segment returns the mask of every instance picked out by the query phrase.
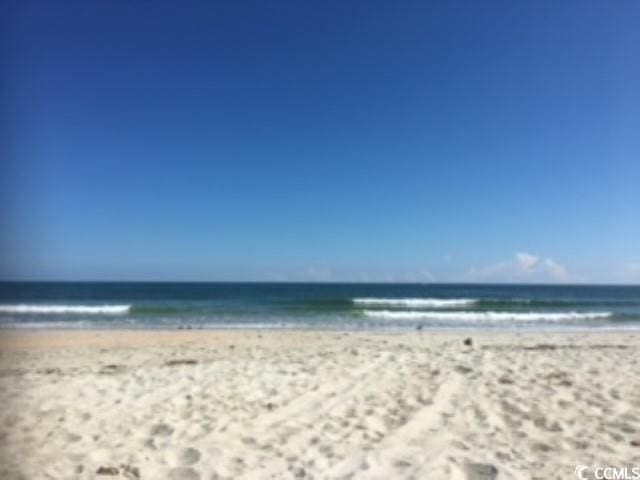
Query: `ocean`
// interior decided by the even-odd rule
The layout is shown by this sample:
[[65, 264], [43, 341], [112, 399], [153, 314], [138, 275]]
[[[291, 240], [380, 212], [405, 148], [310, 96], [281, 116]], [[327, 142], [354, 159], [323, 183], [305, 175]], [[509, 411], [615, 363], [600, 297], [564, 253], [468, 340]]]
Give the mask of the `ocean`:
[[95, 282], [1, 282], [0, 287], [0, 329], [254, 329], [259, 328], [395, 330], [458, 329], [538, 330], [557, 329], [640, 329], [640, 286], [577, 286], [427, 284], [217, 283]]

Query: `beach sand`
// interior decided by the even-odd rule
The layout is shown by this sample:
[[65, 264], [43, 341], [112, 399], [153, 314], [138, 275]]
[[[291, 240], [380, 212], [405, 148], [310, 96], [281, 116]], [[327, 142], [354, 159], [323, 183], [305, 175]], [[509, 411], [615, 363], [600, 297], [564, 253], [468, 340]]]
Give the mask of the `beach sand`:
[[[292, 478], [441, 479], [574, 478], [575, 466], [640, 466], [640, 333], [400, 333], [284, 331], [222, 331], [124, 332], [2, 332], [0, 341], [0, 479], [235, 479]], [[469, 336], [473, 345], [463, 344]]]

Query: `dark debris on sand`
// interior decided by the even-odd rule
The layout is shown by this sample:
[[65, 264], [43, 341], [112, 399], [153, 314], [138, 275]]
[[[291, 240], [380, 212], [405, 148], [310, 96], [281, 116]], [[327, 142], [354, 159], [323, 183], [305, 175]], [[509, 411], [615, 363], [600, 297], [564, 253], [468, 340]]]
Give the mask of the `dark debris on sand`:
[[97, 475], [104, 475], [115, 476], [119, 475], [119, 469], [116, 467], [110, 467], [100, 466], [96, 472]]
[[190, 359], [173, 359], [165, 362], [165, 365], [168, 366], [191, 365], [194, 365], [198, 363], [196, 360]]

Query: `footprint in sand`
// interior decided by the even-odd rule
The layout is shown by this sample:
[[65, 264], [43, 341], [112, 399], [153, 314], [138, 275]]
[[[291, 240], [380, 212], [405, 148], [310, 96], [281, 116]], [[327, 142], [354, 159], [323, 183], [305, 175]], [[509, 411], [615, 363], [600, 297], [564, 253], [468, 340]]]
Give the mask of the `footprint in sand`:
[[154, 436], [168, 436], [172, 434], [174, 430], [170, 425], [164, 424], [157, 424], [152, 427], [151, 431], [151, 435]]
[[170, 470], [169, 475], [169, 480], [200, 480], [201, 476], [195, 469], [186, 467], [177, 467], [179, 468], [174, 468]]
[[498, 470], [493, 464], [487, 464], [468, 462], [464, 465], [464, 468], [467, 480], [493, 480], [497, 478], [498, 474]]
[[150, 433], [151, 437], [146, 444], [154, 448], [161, 448], [167, 445], [170, 440], [170, 436], [174, 433], [174, 428], [169, 425], [160, 423], [162, 424], [157, 424], [152, 427]]
[[169, 463], [178, 466], [184, 466], [184, 467], [192, 465], [196, 463], [200, 460], [201, 456], [200, 451], [194, 448], [186, 448], [175, 451], [175, 450], [169, 453], [168, 456]]

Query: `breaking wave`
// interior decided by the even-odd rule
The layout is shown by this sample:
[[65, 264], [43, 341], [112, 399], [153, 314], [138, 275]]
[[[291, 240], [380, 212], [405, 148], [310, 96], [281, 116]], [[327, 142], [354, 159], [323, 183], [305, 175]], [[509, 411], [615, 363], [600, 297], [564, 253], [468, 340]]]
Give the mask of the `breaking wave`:
[[130, 305], [68, 305], [46, 304], [18, 304], [16, 305], [0, 305], [0, 313], [19, 314], [72, 314], [119, 315], [128, 313], [131, 307]]
[[454, 308], [472, 305], [476, 303], [476, 299], [459, 298], [455, 299], [423, 298], [353, 298], [353, 303], [358, 305], [373, 306], [410, 307], [445, 308]]
[[390, 320], [406, 320], [410, 321], [421, 320], [439, 320], [467, 322], [500, 322], [504, 321], [523, 322], [554, 322], [584, 320], [593, 320], [609, 318], [612, 314], [609, 312], [496, 312], [492, 311], [454, 312], [403, 311], [381, 310], [364, 310], [364, 315], [368, 317]]

